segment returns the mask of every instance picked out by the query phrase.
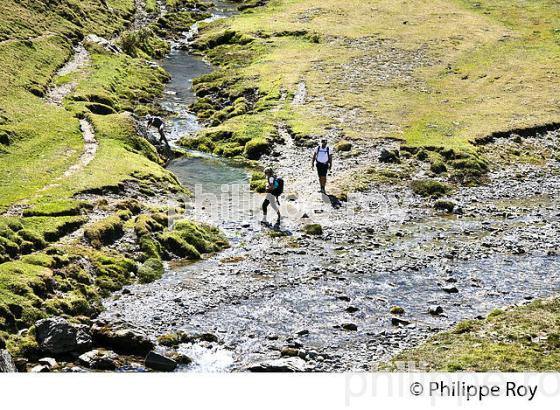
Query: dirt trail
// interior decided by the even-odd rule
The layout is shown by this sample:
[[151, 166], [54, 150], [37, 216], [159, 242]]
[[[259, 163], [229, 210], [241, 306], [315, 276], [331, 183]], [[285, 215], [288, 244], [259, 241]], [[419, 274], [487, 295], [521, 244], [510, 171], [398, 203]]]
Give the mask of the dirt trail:
[[[92, 124], [86, 119], [80, 119], [80, 128], [83, 136], [84, 144], [84, 151], [76, 163], [73, 164], [56, 180], [42, 189], [45, 190], [57, 185], [56, 181], [65, 178], [69, 177], [82, 170], [94, 159], [98, 146], [98, 142], [95, 137], [95, 133]], [[78, 44], [74, 49], [74, 55], [65, 65], [58, 70], [54, 78], [53, 83], [59, 78], [73, 73], [83, 68], [89, 64], [90, 60], [89, 54], [82, 44]], [[75, 90], [77, 82], [73, 81], [50, 87], [45, 97], [46, 102], [63, 108], [63, 104], [64, 98]]]
[[[74, 49], [73, 57], [61, 68], [56, 72], [55, 79], [62, 77], [77, 71], [89, 64], [90, 59], [89, 54], [83, 45], [84, 44], [78, 44]], [[53, 86], [49, 88], [46, 94], [45, 99], [48, 103], [61, 106], [65, 97], [74, 91], [77, 85], [77, 81], [72, 81]]]

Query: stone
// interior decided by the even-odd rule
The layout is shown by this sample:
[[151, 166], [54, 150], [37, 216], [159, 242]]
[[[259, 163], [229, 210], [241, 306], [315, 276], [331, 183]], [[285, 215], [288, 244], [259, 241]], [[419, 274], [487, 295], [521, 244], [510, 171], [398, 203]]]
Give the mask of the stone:
[[174, 371], [177, 366], [177, 362], [174, 360], [166, 357], [160, 354], [153, 351], [150, 351], [147, 355], [145, 359], [144, 363], [146, 367], [157, 371], [168, 372]]
[[117, 46], [108, 40], [102, 37], [98, 36], [94, 34], [90, 34], [86, 36], [85, 41], [97, 44], [100, 46], [113, 53], [118, 54], [122, 53], [122, 50]]
[[49, 357], [45, 357], [38, 360], [38, 363], [41, 365], [47, 366], [51, 369], [58, 367], [58, 365], [57, 361], [53, 358]]
[[31, 373], [43, 373], [50, 372], [50, 368], [48, 366], [42, 365], [36, 365], [31, 369]]
[[299, 350], [295, 348], [286, 346], [281, 349], [281, 356], [293, 357], [298, 356], [299, 352]]
[[263, 372], [284, 373], [305, 372], [305, 361], [298, 357], [290, 357], [288, 358], [284, 358], [266, 361], [253, 365], [246, 367], [245, 371], [260, 373]]
[[406, 320], [396, 317], [392, 317], [391, 320], [391, 324], [394, 326], [406, 326], [410, 324], [410, 322]]
[[188, 356], [182, 353], [178, 352], [171, 352], [169, 355], [171, 359], [175, 360], [178, 364], [186, 365], [190, 364], [194, 360]]
[[430, 314], [435, 316], [438, 315], [442, 314], [444, 311], [444, 310], [441, 306], [437, 305], [433, 305], [429, 307], [428, 312]]
[[446, 286], [441, 289], [444, 291], [450, 294], [459, 293], [459, 290], [454, 286]]
[[352, 306], [350, 306], [346, 308], [345, 311], [349, 313], [354, 313], [360, 310], [359, 309], [359, 308]]
[[92, 346], [92, 338], [87, 326], [83, 325], [72, 324], [68, 322], [63, 318], [58, 317], [39, 320], [35, 323], [36, 331], [36, 338], [42, 350], [53, 355], [75, 352], [86, 351]]
[[118, 366], [118, 355], [112, 351], [108, 350], [100, 349], [95, 349], [97, 350], [92, 350], [81, 355], [78, 359], [79, 363], [83, 365], [88, 368], [96, 370], [115, 370]]
[[18, 372], [24, 373], [27, 372], [27, 367], [29, 360], [26, 358], [21, 357], [13, 359]]
[[97, 322], [92, 327], [92, 331], [93, 339], [96, 345], [107, 347], [118, 353], [143, 356], [147, 354], [155, 347], [154, 343], [139, 329], [134, 328], [122, 322], [108, 324], [101, 322]]
[[341, 325], [342, 329], [349, 331], [356, 331], [358, 330], [358, 326], [356, 324], [350, 323], [345, 323]]
[[10, 373], [17, 372], [17, 369], [15, 364], [10, 354], [7, 350], [0, 350], [0, 373]]
[[305, 329], [303, 329], [301, 330], [296, 333], [298, 336], [302, 336], [307, 335], [309, 334], [309, 330]]

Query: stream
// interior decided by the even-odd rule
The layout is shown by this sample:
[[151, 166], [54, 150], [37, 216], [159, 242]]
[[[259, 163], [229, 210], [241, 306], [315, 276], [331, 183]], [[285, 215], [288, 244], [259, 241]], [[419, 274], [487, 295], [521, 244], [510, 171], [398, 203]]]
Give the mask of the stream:
[[[189, 366], [179, 366], [179, 371], [206, 372], [242, 371], [257, 366], [278, 366], [281, 359], [301, 371], [333, 371], [368, 370], [402, 350], [417, 345], [435, 332], [446, 329], [460, 320], [485, 316], [493, 309], [557, 294], [560, 290], [560, 258], [547, 250], [547, 242], [558, 244], [558, 203], [553, 203], [537, 215], [529, 209], [518, 218], [500, 218], [476, 201], [467, 202], [473, 191], [460, 192], [465, 202], [465, 215], [445, 218], [434, 216], [407, 188], [386, 186], [373, 193], [359, 194], [341, 208], [336, 208], [310, 184], [309, 171], [299, 166], [309, 155], [300, 148], [286, 146], [278, 159], [268, 158], [291, 185], [287, 190], [298, 195], [283, 203], [284, 225], [293, 236], [277, 238], [258, 225], [260, 195], [249, 193], [247, 173], [234, 162], [201, 153], [194, 153], [172, 161], [167, 168], [195, 193], [188, 214], [189, 218], [215, 224], [224, 231], [233, 246], [223, 252], [195, 263], [170, 262], [163, 278], [151, 284], [129, 286], [125, 294], [120, 292], [105, 300], [103, 318], [128, 322], [140, 327], [153, 339], [163, 334], [179, 331], [214, 334], [219, 341], [179, 345], [178, 350], [194, 360]], [[212, 70], [201, 58], [175, 46], [162, 65], [172, 76], [161, 105], [175, 115], [167, 131], [171, 142], [202, 127], [188, 110], [188, 105], [193, 102], [192, 79]], [[492, 204], [502, 201], [504, 194], [512, 186], [480, 188], [475, 194]], [[538, 193], [558, 197], [560, 186], [550, 175], [542, 175]], [[322, 223], [324, 234], [318, 238], [302, 234], [299, 228], [306, 222]], [[217, 1], [215, 15], [228, 16], [235, 14], [235, 6]], [[405, 313], [396, 324], [389, 312], [391, 306], [401, 306]], [[524, 254], [519, 257], [508, 250], [508, 241], [524, 247]], [[296, 350], [296, 357], [280, 359], [280, 351], [288, 347]], [[551, 233], [555, 238], [532, 237], [534, 228]], [[368, 154], [376, 158], [380, 145], [368, 149]], [[340, 165], [340, 173], [353, 166], [350, 160]], [[498, 243], [495, 247], [482, 245], [489, 237]], [[527, 190], [522, 193], [529, 199], [538, 194]], [[551, 165], [551, 175], [558, 172], [558, 165]], [[437, 315], [429, 312], [436, 306], [442, 310]]]

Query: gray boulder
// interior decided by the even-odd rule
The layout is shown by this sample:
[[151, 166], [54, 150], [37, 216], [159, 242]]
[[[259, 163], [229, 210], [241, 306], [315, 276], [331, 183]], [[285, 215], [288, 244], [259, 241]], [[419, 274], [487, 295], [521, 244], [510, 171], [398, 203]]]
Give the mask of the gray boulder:
[[154, 348], [154, 343], [139, 329], [137, 329], [125, 323], [110, 323], [98, 322], [93, 325], [92, 329], [93, 339], [96, 345], [104, 346], [110, 348], [116, 352], [122, 354], [126, 354], [144, 356]]
[[251, 372], [269, 372], [284, 373], [305, 372], [305, 361], [298, 357], [291, 357], [289, 358], [283, 358], [262, 362], [258, 364], [249, 366], [244, 370]]
[[101, 349], [97, 349], [85, 353], [78, 357], [79, 362], [86, 367], [91, 369], [98, 370], [115, 370], [118, 365], [118, 355], [112, 351], [108, 350]]
[[0, 350], [0, 373], [10, 373], [17, 372], [17, 369], [11, 356], [7, 350]]
[[58, 367], [58, 363], [57, 362], [54, 358], [46, 357], [38, 360], [38, 362], [40, 365], [47, 366], [51, 369], [57, 368]]
[[175, 370], [177, 366], [177, 362], [160, 354], [153, 351], [150, 351], [147, 355], [145, 359], [145, 366], [151, 369], [158, 371], [166, 372], [170, 372]]
[[40, 346], [44, 351], [55, 355], [60, 354], [85, 351], [92, 347], [92, 339], [87, 326], [72, 324], [60, 317], [53, 318], [43, 319], [36, 322], [36, 338]]

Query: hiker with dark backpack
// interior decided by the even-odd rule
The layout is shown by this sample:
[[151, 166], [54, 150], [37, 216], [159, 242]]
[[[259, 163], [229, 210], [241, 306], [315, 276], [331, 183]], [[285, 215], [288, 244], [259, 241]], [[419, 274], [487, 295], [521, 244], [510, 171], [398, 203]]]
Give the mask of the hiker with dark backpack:
[[267, 220], [267, 211], [269, 204], [277, 214], [277, 221], [274, 227], [279, 228], [280, 226], [281, 216], [279, 208], [280, 203], [279, 200], [279, 196], [283, 193], [284, 187], [284, 182], [282, 178], [275, 176], [273, 171], [270, 167], [265, 169], [265, 174], [267, 182], [266, 191], [266, 197], [262, 204], [263, 216], [263, 220], [260, 222], [264, 225], [270, 226], [270, 224]]
[[165, 125], [164, 120], [157, 116], [148, 116], [147, 119], [147, 123], [148, 127], [153, 127], [157, 129], [160, 136], [160, 137], [159, 143], [162, 144], [162, 140], [165, 144], [167, 149], [170, 149], [170, 146], [164, 131]]
[[320, 185], [320, 193], [326, 194], [325, 187], [326, 189], [327, 175], [328, 171], [332, 169], [332, 153], [330, 148], [327, 144], [327, 140], [323, 139], [320, 144], [315, 150], [313, 155], [312, 164], [312, 169], [316, 165], [318, 173]]

